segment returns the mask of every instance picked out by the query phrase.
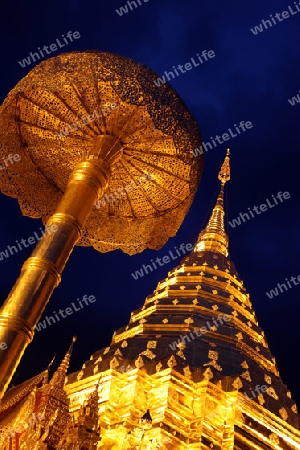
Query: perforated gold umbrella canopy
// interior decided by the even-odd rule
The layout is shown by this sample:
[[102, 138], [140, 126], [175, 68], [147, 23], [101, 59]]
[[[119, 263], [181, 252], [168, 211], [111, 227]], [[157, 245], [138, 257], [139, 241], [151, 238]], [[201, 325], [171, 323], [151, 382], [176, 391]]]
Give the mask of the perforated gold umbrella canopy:
[[0, 172], [0, 189], [5, 194], [17, 198], [23, 214], [30, 217], [42, 218], [44, 223], [54, 211], [66, 188], [70, 173], [81, 160], [98, 158], [94, 143], [96, 138], [108, 135], [112, 137], [111, 147], [118, 146], [122, 149], [122, 157], [112, 166], [108, 189], [85, 223], [82, 236], [77, 245], [92, 246], [99, 251], [105, 252], [119, 248], [132, 255], [147, 248], [158, 249], [172, 236], [176, 234], [193, 200], [202, 170], [202, 158], [193, 156], [192, 151], [202, 144], [197, 124], [175, 91], [167, 84], [156, 86], [157, 75], [145, 66], [130, 59], [113, 54], [97, 52], [72, 52], [48, 59], [31, 70], [7, 96], [0, 110], [0, 127], [1, 157], [13, 153], [21, 155], [21, 162], [10, 165]]

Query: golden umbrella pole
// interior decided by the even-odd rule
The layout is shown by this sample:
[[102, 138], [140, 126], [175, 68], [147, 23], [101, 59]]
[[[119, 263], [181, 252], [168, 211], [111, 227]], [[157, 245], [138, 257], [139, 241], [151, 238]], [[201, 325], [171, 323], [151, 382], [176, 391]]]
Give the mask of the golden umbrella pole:
[[[33, 337], [35, 327], [54, 289], [60, 281], [60, 276], [74, 245], [90, 246], [103, 253], [117, 249], [133, 255], [147, 248], [159, 249], [177, 232], [193, 200], [202, 170], [202, 155], [198, 158], [193, 157], [193, 150], [201, 145], [201, 138], [196, 122], [174, 90], [166, 84], [158, 88], [155, 82], [158, 76], [145, 66], [125, 57], [102, 52], [74, 52], [60, 55], [42, 62], [31, 70], [11, 91], [0, 107], [0, 155], [4, 157], [11, 152], [18, 154], [21, 162], [7, 167], [0, 172], [0, 193], [17, 198], [23, 215], [41, 219], [50, 226], [57, 225], [57, 231], [46, 236], [40, 241], [32, 255], [24, 265], [21, 274], [0, 313], [0, 342], [7, 343], [7, 349], [0, 352], [0, 399], [8, 385], [26, 347]], [[99, 208], [92, 205], [97, 198], [101, 200]]]
[[80, 238], [82, 228], [92, 209], [93, 204], [98, 196], [102, 196], [108, 185], [110, 166], [120, 153], [120, 148], [104, 160], [89, 160], [79, 163], [70, 176], [66, 191], [61, 200], [55, 212], [47, 222], [48, 227], [55, 225], [57, 229], [56, 233], [45, 234], [23, 266], [20, 275], [11, 291], [0, 312], [0, 342], [5, 342], [8, 348], [0, 353], [0, 400], [4, 394], [11, 379], [28, 344], [32, 341], [35, 327], [45, 308], [55, 287], [60, 283], [62, 271], [76, 243]]

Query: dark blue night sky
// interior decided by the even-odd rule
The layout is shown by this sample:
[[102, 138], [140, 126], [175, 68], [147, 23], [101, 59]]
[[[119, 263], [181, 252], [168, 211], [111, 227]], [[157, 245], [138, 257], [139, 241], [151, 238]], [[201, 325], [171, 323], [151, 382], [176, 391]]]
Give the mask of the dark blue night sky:
[[[300, 86], [300, 6], [291, 0], [241, 2], [237, 0], [218, 1], [188, 0], [138, 0], [131, 10], [125, 0], [68, 0], [46, 2], [10, 0], [2, 8], [0, 33], [1, 49], [0, 99], [1, 103], [12, 88], [37, 62], [23, 68], [18, 63], [40, 47], [49, 46], [68, 33], [78, 31], [81, 37], [54, 51], [48, 56], [55, 56], [64, 51], [95, 50], [111, 52], [130, 57], [148, 66], [162, 76], [164, 72], [197, 59], [197, 53], [213, 51], [215, 56], [169, 81], [197, 120], [204, 143], [235, 129], [242, 121], [252, 123], [252, 127], [223, 143], [219, 143], [206, 151], [204, 173], [194, 202], [180, 230], [160, 251], [147, 251], [131, 257], [119, 251], [101, 254], [90, 248], [76, 247], [63, 274], [62, 281], [54, 293], [44, 315], [60, 308], [65, 308], [85, 295], [94, 295], [97, 300], [79, 312], [37, 333], [32, 344], [28, 347], [13, 382], [18, 383], [44, 369], [55, 354], [61, 358], [75, 333], [78, 337], [70, 370], [78, 370], [93, 352], [109, 344], [114, 330], [127, 324], [131, 310], [137, 309], [179, 260], [164, 266], [137, 280], [130, 275], [153, 258], [162, 257], [181, 243], [194, 243], [205, 224], [217, 195], [218, 187], [217, 175], [228, 146], [231, 150], [231, 180], [227, 187], [226, 215], [230, 221], [250, 208], [254, 216], [235, 227], [228, 225], [231, 258], [247, 288], [259, 321], [278, 364], [283, 381], [288, 385], [296, 402], [300, 405], [299, 365], [300, 325], [300, 285], [295, 285], [271, 299], [265, 294], [277, 285], [300, 275], [299, 150]], [[31, 236], [42, 226], [41, 221], [23, 217], [15, 199], [0, 195], [0, 253], [17, 240]], [[19, 274], [22, 264], [32, 251], [28, 248], [0, 262], [0, 304], [4, 301]], [[280, 192], [289, 192], [291, 197], [257, 215], [252, 208], [269, 201]], [[128, 12], [121, 15], [115, 11], [126, 5]]]

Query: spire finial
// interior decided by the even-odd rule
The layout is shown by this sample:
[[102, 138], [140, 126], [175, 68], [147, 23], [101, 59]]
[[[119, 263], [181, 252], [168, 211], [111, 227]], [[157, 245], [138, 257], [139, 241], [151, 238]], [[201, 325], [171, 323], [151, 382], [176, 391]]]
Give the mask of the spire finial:
[[219, 173], [218, 176], [218, 178], [221, 182], [223, 186], [227, 181], [231, 180], [230, 179], [230, 149], [227, 149], [226, 157], [225, 158]]
[[68, 350], [60, 364], [60, 365], [54, 374], [50, 382], [51, 385], [57, 385], [57, 386], [62, 388], [64, 385], [65, 380], [65, 376], [69, 367], [70, 360], [73, 349], [73, 346], [76, 341], [76, 336], [72, 337], [72, 342]]
[[54, 355], [52, 359], [48, 365], [47, 368], [47, 370], [49, 370], [53, 364], [56, 358], [56, 355]]
[[205, 251], [210, 251], [220, 253], [228, 257], [228, 237], [225, 231], [224, 220], [225, 213], [224, 212], [224, 186], [230, 179], [230, 150], [228, 149], [223, 163], [218, 175], [218, 178], [221, 183], [221, 189], [217, 201], [207, 225], [205, 229], [200, 234], [195, 249], [196, 252]]

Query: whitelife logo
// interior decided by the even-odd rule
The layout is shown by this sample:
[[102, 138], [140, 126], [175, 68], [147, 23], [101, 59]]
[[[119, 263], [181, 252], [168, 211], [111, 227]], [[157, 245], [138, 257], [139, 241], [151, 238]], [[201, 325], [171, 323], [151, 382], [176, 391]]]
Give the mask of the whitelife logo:
[[7, 344], [3, 341], [4, 342], [0, 342], [0, 350], [2, 350], [2, 351], [7, 349], [8, 348]]
[[[38, 46], [38, 50], [40, 54], [30, 52], [29, 56], [21, 61], [17, 61], [21, 66], [23, 68], [27, 65], [29, 66], [31, 63], [36, 61], [35, 57], [39, 60], [41, 59], [40, 55], [44, 58], [45, 56], [42, 50]], [[57, 46], [56, 44], [52, 44], [49, 46], [44, 45], [43, 49], [47, 55], [51, 54], [53, 52], [57, 51]], [[72, 42], [73, 42], [73, 37], [74, 39], [78, 39], [81, 37], [78, 31], [73, 32], [69, 31], [67, 34], [67, 38]], [[61, 43], [58, 38], [57, 40], [56, 38], [56, 42], [60, 48], [64, 47], [64, 46], [69, 44], [69, 43], [63, 34], [62, 37], [65, 43], [61, 45]], [[48, 47], [50, 47], [50, 51], [48, 51]]]
[[[154, 84], [158, 87], [166, 83], [166, 77], [170, 82], [170, 76], [168, 75], [171, 75], [173, 80], [175, 78], [174, 71], [177, 77], [181, 74], [185, 73], [190, 70], [194, 68], [192, 67], [197, 67], [204, 62], [202, 58], [206, 61], [208, 61], [208, 58], [213, 58], [216, 56], [214, 52], [215, 51], [210, 50], [210, 51], [203, 50], [201, 54], [201, 57], [198, 52], [197, 54], [197, 58], [199, 62], [198, 64], [193, 57], [190, 59], [192, 63], [192, 64], [189, 62], [184, 65], [179, 64], [176, 69], [174, 65], [173, 67], [174, 73], [173, 71], [167, 72], [166, 70], [160, 79], [160, 77], [155, 80], [154, 79]], [[180, 73], [177, 71], [180, 70]]]
[[201, 327], [200, 329], [201, 333], [200, 333], [196, 330], [193, 331], [186, 335], [185, 336], [181, 335], [179, 340], [175, 341], [171, 344], [169, 344], [169, 346], [173, 352], [182, 341], [185, 345], [185, 341], [186, 339], [189, 343], [190, 341], [195, 339], [194, 334], [198, 337], [200, 337], [205, 334], [209, 331], [215, 331], [217, 330], [219, 326], [223, 324], [223, 320], [228, 323], [231, 319], [229, 315], [224, 314], [223, 316], [219, 314], [217, 319], [212, 318], [213, 324], [212, 328], [211, 325], [209, 321], [206, 322], [207, 327], [205, 326]]
[[[297, 10], [293, 10], [291, 6], [287, 6], [289, 11], [284, 11], [281, 13], [276, 13], [274, 18], [272, 14], [270, 14], [271, 20], [262, 20], [261, 25], [255, 26], [254, 29], [250, 29], [253, 34], [256, 35], [263, 32], [265, 30], [263, 29], [268, 29], [268, 27], [272, 27], [274, 25], [276, 25], [286, 19], [300, 12], [300, 2], [298, 3], [294, 2], [296, 9]], [[273, 21], [273, 25], [272, 24]]]
[[154, 178], [152, 174], [147, 174], [145, 173], [135, 181], [133, 180], [128, 184], [124, 187], [120, 187], [116, 189], [113, 193], [107, 194], [106, 194], [100, 199], [95, 202], [94, 205], [98, 209], [105, 206], [110, 203], [115, 201], [120, 198], [120, 196], [126, 195], [128, 193], [135, 189], [137, 189], [142, 186], [141, 185], [146, 183], [149, 181], [154, 180]]
[[[146, 265], [144, 264], [140, 270], [135, 271], [135, 273], [131, 273], [132, 277], [136, 280], [139, 278], [144, 276], [144, 275], [149, 273], [148, 271], [149, 269], [151, 273], [155, 269], [157, 269], [157, 264], [156, 266], [155, 261], [161, 268], [164, 264], [168, 264], [171, 260], [169, 256], [167, 255], [166, 255], [162, 258], [156, 258], [154, 263], [153, 259], [151, 259], [152, 266], [150, 265]], [[185, 254], [193, 249], [193, 245], [190, 243], [187, 244], [181, 244], [179, 248], [180, 249], [179, 251], [177, 247], [176, 246], [174, 247], [176, 252], [178, 256], [173, 255], [172, 251], [169, 251], [169, 255], [171, 256], [172, 260], [175, 260], [182, 256], [180, 252], [181, 251], [184, 256]]]
[[290, 106], [295, 106], [295, 104], [299, 104], [300, 102], [300, 94], [298, 94], [297, 97], [292, 97], [292, 99], [288, 99], [288, 102], [292, 105]]
[[[39, 322], [36, 326], [36, 330], [39, 331], [42, 329], [46, 329], [49, 324], [49, 326], [56, 323], [56, 321], [60, 321], [60, 319], [58, 315], [59, 314], [61, 318], [65, 318], [70, 315], [72, 315], [74, 311], [75, 312], [79, 311], [84, 308], [82, 301], [88, 307], [90, 303], [94, 303], [96, 301], [96, 297], [92, 295], [88, 296], [84, 295], [82, 299], [81, 301], [78, 297], [77, 300], [80, 306], [80, 308], [76, 307], [76, 303], [75, 305], [73, 301], [70, 305], [72, 306], [65, 309], [66, 310], [60, 309], [57, 314], [56, 311], [53, 311], [52, 316], [46, 316], [45, 320]], [[54, 314], [55, 318], [53, 316]]]
[[[17, 253], [24, 248], [26, 248], [36, 243], [36, 238], [38, 242], [42, 237], [48, 234], [55, 233], [58, 229], [57, 225], [54, 224], [50, 225], [46, 225], [44, 232], [40, 226], [40, 230], [42, 234], [43, 235], [39, 237], [37, 233], [35, 231], [34, 234], [35, 237], [31, 237], [27, 238], [28, 244], [27, 246], [26, 239], [21, 239], [20, 243], [17, 239], [16, 241], [17, 247], [18, 245], [19, 251], [16, 246], [7, 246], [7, 250], [0, 252], [0, 260], [1, 262], [4, 258], [8, 258], [9, 256], [14, 254], [14, 252]], [[22, 249], [22, 245], [24, 246]]]
[[[129, 5], [131, 11], [132, 10], [133, 10], [132, 4], [136, 8], [138, 8], [137, 2], [138, 2], [139, 6], [142, 6], [141, 0], [131, 1], [128, 0], [127, 3], [127, 5], [125, 5], [116, 10], [115, 10], [119, 16], [123, 16], [123, 14], [125, 14], [129, 12], [128, 7]], [[142, 0], [145, 2], [143, 3], [147, 3], [150, 0]]]
[[[220, 145], [232, 138], [234, 138], [241, 134], [241, 129], [244, 133], [245, 132], [253, 127], [253, 125], [251, 121], [246, 121], [248, 122], [241, 121], [239, 125], [234, 124], [235, 129], [237, 133], [238, 134], [234, 134], [230, 127], [228, 130], [227, 129], [228, 133], [223, 133], [222, 136], [216, 135], [215, 138], [211, 137], [212, 142], [215, 148], [219, 143]], [[203, 147], [206, 152], [209, 151], [207, 150], [213, 148], [210, 142], [206, 142], [208, 143], [202, 143], [200, 147], [201, 148], [195, 148], [192, 152], [193, 156], [196, 157], [199, 155], [203, 154]], [[217, 141], [217, 145], [215, 141]]]
[[[257, 396], [262, 392], [262, 393], [266, 392], [268, 388], [267, 387], [266, 385], [256, 385], [254, 389], [257, 392], [255, 393], [251, 387], [250, 389], [252, 395], [250, 396], [245, 392], [243, 392], [244, 396], [248, 398], [250, 400], [254, 399]], [[240, 398], [239, 402], [244, 403], [245, 401], [244, 399]]]
[[[266, 294], [271, 300], [274, 296], [278, 296], [279, 294], [284, 292], [282, 288], [283, 287], [284, 287], [286, 292], [288, 289], [287, 284], [291, 290], [293, 286], [290, 284], [290, 280], [292, 282], [294, 286], [298, 285], [300, 282], [300, 275], [298, 275], [297, 280], [299, 282], [296, 282], [296, 277], [291, 277], [289, 282], [288, 278], [285, 279], [287, 286], [285, 283], [279, 284], [281, 283], [277, 283], [278, 289], [277, 287], [269, 292], [266, 293]], [[280, 293], [278, 290], [279, 287]]]
[[57, 132], [56, 133], [59, 138], [61, 138], [70, 134], [70, 132], [77, 131], [84, 126], [98, 119], [104, 120], [102, 119], [107, 116], [110, 112], [110, 110], [117, 108], [118, 104], [114, 102], [103, 106], [97, 112], [96, 108], [91, 115], [87, 116], [82, 116], [77, 122], [72, 124], [68, 124], [69, 130], [67, 127]]
[[[248, 213], [239, 213], [239, 217], [230, 221], [228, 221], [231, 227], [234, 228], [242, 223], [241, 218], [243, 222], [246, 222], [245, 217], [249, 220], [255, 217], [253, 211], [258, 215], [274, 207], [279, 204], [274, 195], [272, 195], [272, 197], [274, 202], [273, 204], [268, 200], [270, 199], [266, 199], [266, 204], [264, 203], [259, 206], [260, 207], [254, 206], [252, 212], [250, 208], [248, 208], [248, 209], [251, 216], [251, 218]], [[283, 194], [280, 190], [280, 192], [278, 192], [276, 196], [278, 200], [282, 203], [285, 199], [286, 200], [290, 198], [290, 196], [289, 192], [284, 192]]]
[[[11, 166], [9, 165], [13, 165], [16, 162], [20, 162], [21, 160], [21, 158], [19, 154], [13, 154], [15, 155], [10, 154], [9, 155], [5, 157], [4, 155], [2, 158], [3, 163], [4, 161], [4, 165], [3, 167], [0, 163], [0, 170], [5, 170], [5, 168]], [[2, 145], [0, 142], [0, 149]]]

